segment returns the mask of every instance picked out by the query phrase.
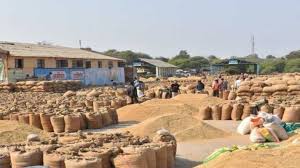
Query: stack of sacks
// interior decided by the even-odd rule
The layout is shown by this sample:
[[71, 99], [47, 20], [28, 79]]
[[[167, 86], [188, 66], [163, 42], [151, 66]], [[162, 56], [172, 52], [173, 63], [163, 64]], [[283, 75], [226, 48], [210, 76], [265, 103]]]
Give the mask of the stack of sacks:
[[288, 135], [284, 128], [280, 125], [281, 123], [281, 119], [276, 115], [269, 114], [264, 112], [259, 112], [257, 116], [251, 115], [253, 116], [246, 117], [240, 124], [237, 129], [237, 132], [240, 134], [245, 135], [250, 133], [250, 138], [251, 142], [257, 143], [270, 142], [281, 142], [279, 141], [288, 139]]
[[242, 97], [248, 97], [252, 96], [252, 92], [251, 92], [250, 88], [252, 84], [251, 81], [243, 81], [237, 91], [237, 96]]
[[6, 82], [2, 82], [4, 83], [0, 83], [0, 91], [3, 91], [1, 90], [6, 91], [12, 91], [14, 88], [14, 84]]

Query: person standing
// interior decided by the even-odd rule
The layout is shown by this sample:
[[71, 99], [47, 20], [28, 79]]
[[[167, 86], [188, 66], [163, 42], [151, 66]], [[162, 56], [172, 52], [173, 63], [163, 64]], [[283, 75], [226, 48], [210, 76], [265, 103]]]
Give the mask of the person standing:
[[241, 78], [243, 77], [238, 78], [240, 77], [237, 77], [234, 85], [234, 89], [237, 90], [239, 87], [241, 83]]
[[218, 79], [215, 79], [212, 85], [213, 95], [215, 97], [219, 97], [219, 84]]
[[171, 83], [171, 87], [172, 97], [174, 97], [178, 95], [180, 88], [179, 90], [180, 86], [176, 80], [172, 85]]
[[131, 82], [127, 89], [127, 93], [130, 98], [131, 98], [131, 102], [132, 104], [137, 103], [138, 103], [138, 99], [137, 96], [138, 98], [137, 94], [137, 90], [135, 86], [134, 87], [134, 82]]
[[202, 93], [204, 91], [205, 85], [201, 82], [203, 81], [199, 80], [197, 86], [196, 87], [197, 93]]

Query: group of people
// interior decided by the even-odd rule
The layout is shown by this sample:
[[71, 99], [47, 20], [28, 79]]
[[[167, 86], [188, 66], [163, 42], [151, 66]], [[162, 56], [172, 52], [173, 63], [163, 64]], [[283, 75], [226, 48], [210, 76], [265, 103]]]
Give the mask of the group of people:
[[138, 100], [139, 97], [143, 97], [144, 95], [144, 90], [145, 86], [144, 82], [140, 81], [136, 78], [135, 77], [134, 81], [130, 82], [130, 83], [127, 88], [127, 93], [130, 98], [131, 98], [131, 102], [132, 104], [140, 102]]
[[223, 92], [227, 90], [228, 90], [228, 81], [226, 80], [221, 76], [220, 76], [214, 80], [212, 84], [213, 96], [216, 97], [221, 97], [223, 96]]

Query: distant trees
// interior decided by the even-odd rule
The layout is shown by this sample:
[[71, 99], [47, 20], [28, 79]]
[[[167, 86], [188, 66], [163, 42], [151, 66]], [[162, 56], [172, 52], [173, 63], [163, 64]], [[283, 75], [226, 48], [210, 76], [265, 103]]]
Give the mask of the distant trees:
[[[261, 58], [256, 54], [250, 55], [243, 57], [239, 57], [239, 59], [259, 64], [260, 66], [261, 73], [266, 74], [277, 72], [300, 72], [300, 51], [294, 51], [283, 57], [278, 58], [272, 55], [268, 55], [265, 59]], [[209, 66], [209, 65], [219, 63], [223, 60], [214, 55], [211, 55], [207, 57], [199, 56], [192, 56], [185, 50], [181, 50], [178, 54], [171, 58], [161, 57], [154, 58], [175, 65], [182, 69], [198, 69]], [[112, 56], [126, 60], [128, 64], [133, 64], [131, 63], [139, 58], [144, 58], [153, 59], [150, 55], [144, 53], [136, 52], [130, 50], [122, 51], [118, 51], [114, 49], [103, 52], [104, 55]], [[229, 73], [238, 73], [241, 67], [235, 67], [234, 66], [225, 68], [225, 71]]]
[[119, 58], [124, 59], [127, 61], [127, 64], [132, 64], [133, 62], [134, 61], [138, 59], [139, 58], [146, 58], [151, 59], [153, 58], [149, 55], [144, 53], [136, 52], [134, 52], [130, 50], [122, 51], [118, 51], [114, 49], [109, 49], [111, 50], [108, 50], [102, 53], [105, 55]]

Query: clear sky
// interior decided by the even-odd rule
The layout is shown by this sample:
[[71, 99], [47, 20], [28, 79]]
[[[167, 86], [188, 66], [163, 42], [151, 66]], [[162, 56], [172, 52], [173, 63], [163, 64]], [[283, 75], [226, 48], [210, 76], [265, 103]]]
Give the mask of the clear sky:
[[128, 49], [147, 53], [155, 57], [160, 56], [171, 57], [175, 55], [182, 49], [187, 50], [191, 55], [200, 56], [216, 55], [221, 57], [238, 56], [243, 56], [250, 53], [250, 37], [254, 33], [256, 41], [256, 51], [261, 57], [270, 54], [277, 56], [285, 55], [291, 51], [300, 49], [300, 0], [24, 0], [23, 0], [0, 0], [0, 41], [34, 42], [43, 41], [48, 41], [58, 45], [74, 47], [79, 47], [78, 40], [81, 39], [85, 47], [89, 46], [96, 50], [103, 51], [109, 49], [124, 50]]

